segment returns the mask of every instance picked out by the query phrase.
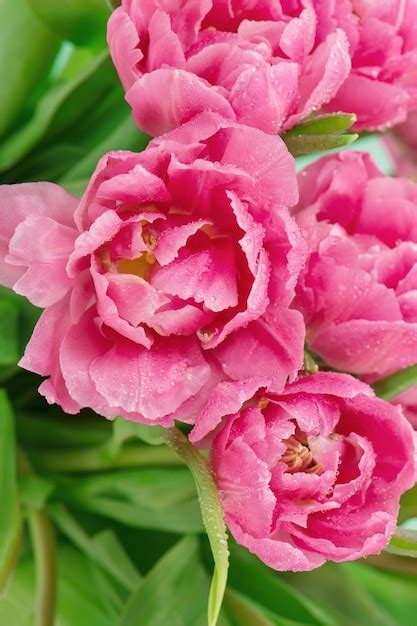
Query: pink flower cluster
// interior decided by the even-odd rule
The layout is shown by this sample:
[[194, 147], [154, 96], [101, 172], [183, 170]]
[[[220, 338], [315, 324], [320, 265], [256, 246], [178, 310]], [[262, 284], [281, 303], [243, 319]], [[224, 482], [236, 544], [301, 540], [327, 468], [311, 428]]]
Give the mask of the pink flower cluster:
[[[415, 97], [410, 68], [414, 59], [412, 3], [394, 2], [384, 12], [373, 2], [239, 2], [125, 0], [112, 16], [109, 26], [109, 45], [139, 126], [158, 136], [143, 153], [112, 152], [102, 157], [80, 201], [52, 183], [31, 183], [0, 187], [0, 281], [44, 310], [19, 365], [46, 378], [39, 392], [72, 415], [87, 407], [110, 419], [119, 416], [145, 424], [171, 427], [176, 419], [192, 425], [190, 440], [211, 447], [211, 462], [229, 528], [237, 540], [276, 570], [309, 570], [329, 560], [343, 561], [381, 552], [394, 533], [401, 494], [415, 484], [417, 472], [417, 439], [411, 424], [417, 400], [413, 389], [395, 406], [377, 398], [368, 383], [417, 362], [417, 185], [406, 179], [385, 177], [366, 153], [350, 152], [323, 158], [296, 176], [295, 162], [278, 134], [321, 107], [356, 111], [359, 126], [377, 126], [402, 120]], [[308, 372], [303, 368], [304, 344], [330, 368], [350, 373]], [[348, 85], [363, 84], [353, 110]], [[374, 96], [382, 106], [371, 114]], [[386, 93], [396, 94], [392, 108]]]
[[389, 3], [370, 0], [265, 0], [261, 3], [250, 0], [204, 0], [189, 2], [178, 0], [124, 0], [109, 20], [108, 39], [110, 50], [138, 126], [152, 135], [161, 134], [183, 123], [199, 112], [210, 109], [228, 118], [273, 133], [285, 131], [316, 110], [341, 111], [357, 114], [357, 129], [373, 129], [393, 125], [405, 120], [407, 112], [417, 108], [417, 28], [416, 24], [417, 0], [393, 0]]

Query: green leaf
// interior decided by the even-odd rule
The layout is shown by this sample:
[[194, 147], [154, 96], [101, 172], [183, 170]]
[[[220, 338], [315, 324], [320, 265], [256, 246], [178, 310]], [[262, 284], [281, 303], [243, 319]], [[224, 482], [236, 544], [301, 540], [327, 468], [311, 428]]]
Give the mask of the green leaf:
[[[368, 598], [375, 604], [384, 616], [384, 619], [374, 618], [365, 610], [358, 620], [357, 624], [368, 626], [375, 623], [379, 626], [388, 623], [396, 626], [414, 624], [417, 611], [417, 602], [415, 568], [412, 576], [398, 575], [367, 566], [362, 562], [342, 564], [342, 568], [348, 572], [353, 585], [367, 594]], [[392, 558], [398, 558], [401, 562], [410, 560], [392, 556]], [[415, 562], [411, 561], [415, 567]], [[345, 593], [349, 592], [348, 588]]]
[[274, 623], [267, 617], [263, 611], [245, 596], [231, 589], [228, 589], [225, 595], [225, 605], [228, 611], [228, 614], [236, 620], [238, 626], [274, 626]]
[[98, 56], [81, 72], [71, 79], [57, 84], [50, 89], [46, 93], [40, 100], [32, 117], [4, 141], [0, 147], [0, 171], [5, 171], [11, 167], [26, 154], [52, 129], [56, 135], [73, 123], [87, 110], [99, 102], [112, 86], [117, 85], [117, 78], [106, 51]]
[[[90, 560], [72, 548], [61, 547], [59, 551], [59, 577], [57, 615], [58, 626], [115, 626], [117, 619], [117, 614], [108, 601], [106, 596], [102, 596], [102, 586], [93, 584], [95, 579], [95, 569]], [[116, 588], [108, 579], [108, 583], [114, 594], [119, 594]]]
[[84, 510], [107, 517], [133, 527], [155, 529], [179, 533], [196, 533], [204, 531], [193, 481], [186, 468], [172, 468], [167, 469], [141, 469], [86, 476], [82, 480], [72, 479], [57, 479], [59, 497], [73, 508]]
[[119, 626], [205, 626], [206, 622], [205, 617], [206, 591], [208, 587], [208, 583], [206, 574], [198, 559], [198, 539], [191, 537], [184, 537], [167, 553], [161, 558], [139, 585], [138, 589], [131, 597], [117, 624]]
[[[108, 597], [103, 595], [102, 586], [96, 583], [95, 570], [90, 560], [71, 547], [67, 546], [61, 546], [58, 553], [59, 569], [56, 626], [115, 626], [117, 619], [117, 613], [108, 601]], [[34, 562], [29, 554], [22, 559], [10, 584], [4, 595], [0, 599], [0, 624], [10, 626], [34, 626], [34, 600], [33, 593], [36, 583]], [[110, 584], [113, 594], [117, 593], [116, 588]]]
[[385, 549], [389, 552], [402, 556], [417, 558], [417, 530], [399, 527], [398, 526], [396, 531], [390, 542], [389, 546]]
[[28, 515], [28, 521], [32, 545], [35, 558], [36, 572], [36, 585], [35, 626], [53, 626], [55, 619], [57, 577], [56, 548], [54, 530], [47, 515], [44, 511], [33, 508], [29, 508]]
[[295, 157], [331, 150], [343, 148], [349, 146], [360, 136], [356, 134], [343, 134], [339, 135], [335, 134], [313, 135], [306, 135], [302, 134], [298, 135], [289, 135], [286, 134], [282, 137], [285, 142], [289, 151]]
[[53, 492], [55, 487], [53, 482], [42, 477], [34, 475], [24, 475], [19, 478], [19, 491], [22, 504], [35, 509], [41, 509], [45, 507], [47, 501]]
[[57, 33], [64, 39], [68, 39], [80, 45], [84, 45], [94, 40], [101, 40], [101, 44], [104, 48], [105, 42], [105, 36], [107, 20], [111, 12], [106, 0], [61, 0], [58, 2], [55, 0], [28, 0], [30, 5], [39, 18], [42, 19], [51, 31]]
[[124, 443], [130, 439], [140, 439], [151, 445], [161, 445], [165, 441], [159, 427], [152, 426], [148, 426], [118, 417], [113, 422], [113, 432], [112, 437], [109, 443], [109, 450], [112, 457], [115, 457], [120, 451]]
[[[83, 149], [83, 154], [73, 165], [70, 169], [66, 170], [60, 181], [64, 185], [73, 180], [79, 180], [90, 176], [99, 160], [104, 153], [114, 150], [129, 150], [139, 152], [143, 150], [151, 139], [136, 128], [131, 117], [131, 113], [123, 99], [119, 86], [115, 91], [116, 99], [114, 103], [109, 103], [109, 107], [103, 110], [99, 118], [91, 121], [94, 125], [95, 132], [85, 129], [84, 138], [80, 136], [80, 144]], [[76, 137], [84, 131], [77, 123], [77, 128], [72, 135]], [[121, 120], [117, 119], [116, 112]], [[86, 122], [91, 120], [87, 117]]]
[[0, 80], [3, 87], [0, 103], [0, 135], [4, 134], [17, 119], [26, 105], [37, 85], [48, 73], [59, 45], [59, 41], [55, 34], [46, 28], [42, 22], [38, 20], [31, 10], [26, 0], [1, 0], [0, 41]]
[[85, 415], [79, 421], [75, 415], [69, 417], [62, 413], [55, 414], [47, 417], [42, 414], [33, 412], [29, 413], [18, 413], [16, 424], [18, 439], [28, 451], [53, 450], [71, 450], [74, 455], [81, 448], [95, 448], [106, 443], [111, 435], [111, 423], [101, 417], [90, 418]]
[[22, 534], [22, 527], [17, 485], [14, 425], [14, 417], [5, 392], [0, 389], [0, 591], [3, 590], [16, 563], [20, 549]]
[[264, 609], [266, 615], [282, 618], [297, 623], [313, 626], [340, 626], [317, 601], [294, 589], [272, 570], [265, 565], [243, 548], [232, 542], [229, 581], [233, 588]]
[[209, 540], [215, 564], [208, 605], [208, 626], [215, 626], [219, 616], [227, 581], [229, 558], [228, 541], [222, 509], [217, 489], [206, 460], [181, 432], [176, 427], [162, 430], [168, 445], [186, 462], [195, 481], [204, 524]]
[[356, 115], [350, 114], [335, 113], [333, 114], [316, 116], [315, 118], [309, 119], [306, 120], [299, 125], [291, 129], [285, 133], [285, 137], [299, 136], [304, 135], [318, 135], [337, 134], [348, 130], [356, 121]]
[[375, 392], [380, 398], [387, 400], [391, 400], [405, 391], [417, 383], [417, 364], [398, 371], [386, 377], [379, 380], [375, 383], [373, 385]]
[[54, 451], [56, 450], [34, 451], [29, 452], [31, 459], [36, 466], [44, 471], [74, 473], [100, 471], [117, 468], [151, 466], [173, 466], [182, 464], [176, 455], [164, 446], [149, 446], [141, 444], [129, 444], [123, 447], [116, 456], [111, 455], [112, 450], [107, 441], [104, 445], [92, 448], [83, 448]]
[[19, 311], [17, 305], [5, 297], [0, 297], [0, 367], [15, 366], [20, 358], [19, 333], [19, 329], [18, 325], [19, 317]]
[[69, 540], [73, 542], [76, 547], [104, 569], [116, 581], [129, 591], [132, 592], [141, 580], [141, 576], [122, 547], [115, 534], [110, 531], [104, 531], [91, 538], [78, 523], [76, 519], [62, 505], [54, 505], [49, 507], [49, 514], [61, 532], [67, 536]]
[[[413, 623], [411, 616], [417, 604], [414, 586], [413, 596], [404, 597], [404, 606], [398, 611], [394, 588], [395, 580], [385, 573], [373, 569], [361, 563], [356, 563], [328, 563], [317, 570], [310, 572], [293, 574], [289, 573], [282, 574], [283, 579], [312, 601], [321, 603], [332, 617], [336, 626], [369, 626], [374, 624], [380, 626], [397, 626], [401, 624]], [[410, 621], [403, 621], [404, 615], [410, 611]], [[374, 592], [379, 588], [379, 598]]]
[[413, 518], [417, 518], [417, 484], [413, 488], [404, 493], [401, 498], [401, 502], [400, 511], [398, 519], [398, 523], [401, 524], [408, 521]]

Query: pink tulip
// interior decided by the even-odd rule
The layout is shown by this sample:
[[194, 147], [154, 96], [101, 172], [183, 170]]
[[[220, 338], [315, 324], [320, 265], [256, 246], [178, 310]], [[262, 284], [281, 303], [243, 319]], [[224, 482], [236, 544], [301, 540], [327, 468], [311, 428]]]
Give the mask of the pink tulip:
[[26, 349], [21, 366], [48, 378], [40, 387], [41, 394], [71, 414], [86, 406], [109, 418], [120, 415], [134, 420], [172, 425], [174, 418], [194, 423], [201, 415], [202, 427], [197, 424], [194, 439], [204, 436], [228, 413], [237, 411], [262, 383], [280, 391], [288, 379], [293, 380], [302, 364], [305, 327], [300, 313], [289, 308], [300, 269], [305, 259], [305, 243], [286, 207], [297, 203], [295, 164], [281, 139], [225, 120], [208, 112], [168, 135], [155, 140], [143, 153], [115, 152], [107, 154], [100, 161], [80, 202], [54, 184], [37, 183], [0, 187], [0, 280], [45, 309]]
[[356, 113], [357, 119], [356, 129], [378, 129], [404, 121], [408, 111], [417, 109], [417, 30], [416, 26], [417, 0], [394, 0], [388, 3], [371, 0], [308, 0], [251, 2], [247, 1], [204, 0], [188, 2], [176, 0], [125, 0], [109, 19], [108, 40], [111, 53], [138, 126], [146, 132], [157, 135], [183, 123], [202, 110], [211, 109], [227, 117], [272, 133], [284, 132], [318, 109]]
[[413, 427], [417, 430], [417, 384], [398, 396], [392, 401], [394, 405], [400, 405], [402, 408], [404, 413], [409, 420]]
[[416, 441], [412, 428], [399, 409], [375, 397], [368, 386], [347, 375], [328, 373], [320, 373], [312, 376], [302, 377], [279, 394], [259, 394], [244, 408], [229, 417], [214, 441], [211, 452], [211, 462], [229, 528], [236, 539], [273, 569], [299, 571], [315, 569], [328, 560], [339, 562], [352, 560], [378, 553], [386, 546], [395, 529], [400, 496], [414, 484], [417, 464]]
[[321, 159], [299, 175], [300, 202], [296, 210], [296, 220], [309, 239], [310, 256], [298, 283], [296, 306], [303, 312], [307, 328], [307, 341], [310, 348], [330, 365], [340, 370], [380, 377], [417, 362], [417, 185], [406, 179], [386, 177], [379, 171], [371, 157], [365, 153], [346, 152]]
[[346, 20], [342, 7], [348, 7], [357, 25], [353, 26], [350, 19], [346, 28], [339, 17], [336, 22], [341, 28], [345, 28], [349, 40], [352, 65], [351, 73], [327, 108], [332, 111], [348, 111], [356, 114], [358, 119], [356, 129], [380, 130], [403, 122], [409, 111], [417, 110], [417, 0], [392, 0], [388, 2], [375, 0], [353, 0], [333, 3], [328, 0], [324, 5], [340, 4], [341, 19]]
[[417, 112], [410, 114], [406, 121], [395, 128], [388, 134], [384, 136], [384, 142], [392, 159], [396, 175], [407, 177], [417, 180]]
[[124, 0], [111, 17], [108, 26], [108, 41], [111, 54], [139, 128], [152, 135], [159, 135], [183, 123], [199, 112], [210, 109], [232, 120], [259, 128], [269, 133], [277, 133], [289, 128], [330, 101], [348, 76], [351, 65], [348, 38], [343, 28], [355, 28], [352, 14], [336, 7], [333, 15], [329, 4], [320, 1], [282, 2], [268, 0], [264, 2], [212, 0], [196, 0], [190, 1]]

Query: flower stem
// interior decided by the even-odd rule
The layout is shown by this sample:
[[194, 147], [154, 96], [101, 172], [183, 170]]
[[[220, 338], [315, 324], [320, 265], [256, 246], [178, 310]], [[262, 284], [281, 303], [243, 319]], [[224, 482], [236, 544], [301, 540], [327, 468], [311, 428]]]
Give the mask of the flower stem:
[[208, 626], [216, 626], [226, 588], [229, 556], [227, 534], [221, 505], [217, 489], [207, 462], [200, 452], [192, 445], [178, 428], [164, 429], [164, 438], [168, 446], [178, 454], [188, 466], [196, 484], [197, 491], [203, 520], [209, 540], [215, 564], [208, 605]]
[[53, 626], [54, 622], [56, 597], [56, 586], [57, 574], [54, 531], [48, 517], [45, 512], [41, 510], [31, 509], [28, 516], [29, 525], [35, 557], [36, 569], [36, 613], [35, 626]]
[[[36, 575], [36, 597], [34, 626], [53, 626], [55, 621], [56, 592], [57, 570], [55, 537], [53, 527], [45, 510], [28, 505], [28, 522], [35, 559]], [[22, 450], [18, 450], [18, 464], [19, 474], [23, 476], [33, 476], [34, 472], [26, 455]]]

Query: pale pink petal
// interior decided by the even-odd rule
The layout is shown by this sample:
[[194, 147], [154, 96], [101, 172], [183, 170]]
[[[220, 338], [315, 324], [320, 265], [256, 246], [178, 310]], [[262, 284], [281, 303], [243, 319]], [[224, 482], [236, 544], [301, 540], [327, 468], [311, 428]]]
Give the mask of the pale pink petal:
[[227, 99], [223, 97], [216, 88], [190, 73], [179, 69], [167, 69], [156, 70], [141, 77], [126, 93], [126, 99], [131, 106], [135, 120], [139, 128], [154, 136], [163, 134], [189, 120], [195, 115], [206, 110], [211, 110], [229, 119], [234, 119], [235, 115]]
[[296, 63], [282, 62], [276, 65], [259, 68], [253, 65], [241, 73], [235, 83], [230, 94], [230, 101], [239, 122], [252, 126], [273, 134], [279, 133], [282, 129], [286, 120], [297, 107], [299, 96], [298, 82], [299, 78], [299, 68]]
[[66, 266], [69, 256], [73, 249], [77, 233], [75, 229], [61, 224], [46, 216], [31, 215], [18, 225], [9, 243], [9, 253], [6, 257], [6, 262], [22, 268], [23, 274], [14, 285], [14, 292], [26, 296], [35, 306], [44, 307], [50, 306], [62, 298], [71, 287], [73, 282], [66, 272]]
[[25, 271], [8, 264], [5, 260], [9, 247], [9, 243], [18, 225], [31, 215], [43, 216], [48, 217], [58, 223], [69, 228], [74, 228], [74, 211], [79, 201], [54, 183], [24, 183], [17, 185], [0, 185], [0, 281], [4, 286], [12, 287]]

